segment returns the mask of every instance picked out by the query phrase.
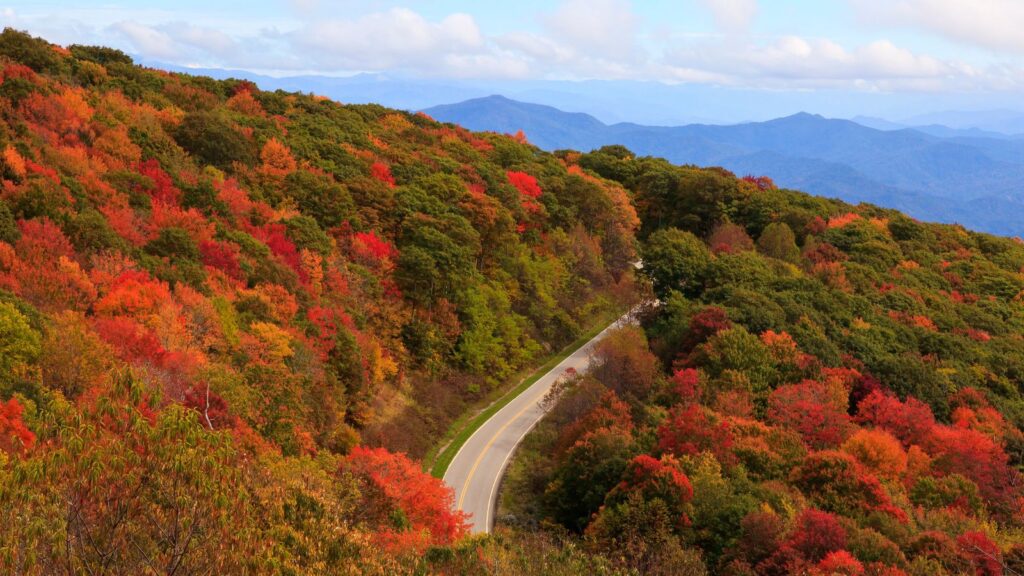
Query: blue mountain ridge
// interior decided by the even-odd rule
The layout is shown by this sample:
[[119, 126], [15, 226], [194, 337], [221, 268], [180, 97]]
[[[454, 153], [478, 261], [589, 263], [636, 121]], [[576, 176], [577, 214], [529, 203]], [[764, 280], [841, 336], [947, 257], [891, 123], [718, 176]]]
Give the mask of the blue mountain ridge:
[[621, 144], [641, 155], [660, 156], [678, 164], [717, 165], [741, 174], [769, 175], [781, 186], [855, 202], [869, 202], [902, 210], [920, 219], [956, 223], [998, 234], [1024, 236], [1024, 140], [1006, 137], [995, 138], [976, 135], [981, 131], [924, 131], [912, 128], [876, 129], [848, 120], [830, 119], [817, 115], [801, 113], [769, 121], [727, 125], [692, 124], [681, 126], [651, 126], [629, 123], [606, 124], [587, 114], [565, 112], [550, 106], [520, 102], [501, 96], [491, 96], [428, 108], [423, 111], [440, 121], [456, 123], [470, 129], [512, 133], [522, 129], [530, 141], [544, 150], [571, 148], [587, 151], [604, 145]]

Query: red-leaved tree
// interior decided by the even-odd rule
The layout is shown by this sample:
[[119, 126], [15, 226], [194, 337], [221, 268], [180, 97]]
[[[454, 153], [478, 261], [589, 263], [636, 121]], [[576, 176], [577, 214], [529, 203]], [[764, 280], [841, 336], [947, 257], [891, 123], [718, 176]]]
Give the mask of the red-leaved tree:
[[0, 402], [0, 450], [9, 454], [23, 454], [31, 448], [35, 441], [35, 435], [25, 425], [22, 419], [23, 413], [23, 407], [14, 397], [5, 402]]
[[657, 430], [658, 447], [661, 452], [682, 456], [698, 454], [705, 451], [710, 452], [724, 465], [731, 465], [737, 460], [731, 450], [733, 439], [728, 423], [712, 420], [701, 406], [696, 404], [675, 406], [668, 417]]
[[[377, 536], [382, 545], [395, 552], [410, 552], [421, 551], [427, 547], [449, 545], [469, 532], [465, 513], [453, 510], [454, 497], [453, 491], [436, 478], [423, 471], [419, 465], [402, 454], [391, 453], [382, 448], [359, 447], [354, 448], [343, 464], [342, 469], [357, 478], [363, 486], [363, 495], [374, 504], [366, 509], [379, 511], [380, 517], [372, 519], [376, 524]], [[396, 527], [395, 518], [401, 518], [400, 527]]]

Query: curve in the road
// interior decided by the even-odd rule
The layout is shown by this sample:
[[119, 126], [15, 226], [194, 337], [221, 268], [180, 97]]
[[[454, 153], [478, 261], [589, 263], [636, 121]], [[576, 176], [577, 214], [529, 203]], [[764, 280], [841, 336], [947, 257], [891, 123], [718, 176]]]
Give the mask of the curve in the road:
[[492, 527], [498, 487], [508, 463], [520, 442], [544, 415], [543, 400], [553, 385], [571, 370], [582, 372], [588, 370], [594, 346], [614, 328], [629, 322], [632, 314], [626, 314], [575, 351], [491, 417], [475, 431], [459, 450], [444, 474], [444, 481], [454, 489], [457, 508], [469, 514], [472, 533], [488, 533]]

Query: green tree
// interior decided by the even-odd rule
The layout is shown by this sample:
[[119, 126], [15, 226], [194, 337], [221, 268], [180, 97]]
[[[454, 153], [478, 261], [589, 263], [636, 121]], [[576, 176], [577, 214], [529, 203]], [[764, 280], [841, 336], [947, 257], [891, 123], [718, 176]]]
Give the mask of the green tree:
[[186, 115], [176, 130], [174, 136], [179, 145], [194, 156], [201, 162], [223, 169], [228, 169], [236, 161], [251, 165], [255, 163], [257, 156], [256, 146], [221, 114], [208, 112], [194, 112]]
[[467, 288], [475, 284], [477, 279], [475, 265], [480, 247], [479, 236], [466, 219], [452, 214], [437, 217], [417, 214], [405, 221], [399, 249], [400, 253], [395, 278], [405, 295], [421, 305], [428, 305], [441, 297], [454, 301]]
[[79, 212], [73, 217], [69, 219], [65, 227], [65, 232], [78, 252], [85, 254], [95, 254], [110, 249], [119, 249], [123, 251], [127, 248], [126, 243], [110, 226], [104, 215], [95, 209], [87, 208]]
[[39, 334], [32, 329], [27, 318], [11, 303], [0, 301], [0, 397], [6, 397], [9, 393], [10, 387], [20, 381], [28, 375], [28, 370], [38, 359], [41, 347], [41, 339]]
[[69, 51], [78, 59], [94, 62], [105, 66], [114, 63], [129, 65], [133, 64], [132, 58], [122, 51], [108, 47], [81, 45], [76, 44], [68, 47]]
[[305, 170], [298, 170], [291, 173], [286, 177], [284, 191], [288, 196], [294, 199], [304, 214], [315, 219], [324, 229], [330, 229], [355, 219], [355, 208], [353, 200], [347, 188], [336, 182], [328, 175], [317, 175]]
[[766, 227], [757, 241], [758, 250], [767, 256], [788, 262], [795, 263], [799, 261], [800, 251], [796, 244], [796, 237], [792, 230], [786, 223], [774, 222]]
[[591, 517], [603, 504], [609, 491], [620, 482], [623, 472], [634, 454], [635, 446], [629, 434], [619, 430], [601, 429], [577, 443], [567, 451], [555, 471], [544, 495], [547, 511], [561, 524], [573, 530], [581, 531], [590, 523]]
[[698, 348], [693, 355], [692, 362], [702, 367], [713, 377], [723, 376], [728, 372], [738, 372], [743, 374], [749, 384], [750, 391], [758, 395], [765, 395], [773, 384], [777, 384], [778, 374], [774, 361], [768, 349], [757, 336], [751, 334], [740, 325], [733, 328], [719, 332]]
[[0, 241], [6, 242], [13, 245], [20, 237], [20, 232], [17, 226], [15, 219], [8, 206], [6, 201], [0, 200]]
[[38, 72], [53, 71], [59, 66], [60, 61], [59, 57], [51, 44], [43, 39], [33, 37], [27, 33], [7, 27], [0, 34], [0, 54], [14, 61], [28, 66]]
[[673, 289], [688, 295], [696, 295], [700, 293], [702, 284], [711, 262], [711, 256], [705, 244], [692, 233], [673, 228], [667, 228], [653, 233], [647, 240], [642, 248], [643, 270], [652, 280], [656, 294], [662, 298], [666, 297]]
[[677, 516], [662, 499], [646, 500], [641, 492], [633, 492], [624, 500], [603, 508], [587, 531], [587, 541], [593, 549], [618, 560], [621, 566], [648, 575], [704, 576], [707, 572], [698, 551], [684, 548], [680, 539], [673, 532]]
[[300, 248], [308, 249], [326, 256], [330, 254], [333, 248], [332, 239], [321, 229], [316, 220], [308, 216], [302, 215], [285, 220], [288, 237]]

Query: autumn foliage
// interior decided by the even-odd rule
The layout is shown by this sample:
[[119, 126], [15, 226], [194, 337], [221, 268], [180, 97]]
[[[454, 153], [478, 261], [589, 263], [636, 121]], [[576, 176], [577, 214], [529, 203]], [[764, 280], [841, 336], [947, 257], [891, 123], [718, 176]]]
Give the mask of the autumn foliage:
[[[366, 497], [376, 501], [366, 503], [366, 507], [381, 515], [377, 537], [387, 549], [396, 552], [423, 551], [426, 547], [449, 545], [468, 532], [465, 515], [452, 509], [454, 498], [452, 490], [437, 479], [424, 472], [417, 464], [401, 454], [394, 454], [380, 448], [355, 447], [341, 468], [367, 485]], [[399, 528], [389, 527], [396, 514], [404, 519]]]
[[[0, 566], [15, 574], [364, 574], [488, 574], [492, 573], [953, 575], [1009, 573], [1024, 564], [1019, 538], [1024, 522], [1024, 404], [1019, 393], [1024, 354], [1024, 245], [1012, 240], [914, 220], [895, 211], [779, 190], [769, 178], [738, 178], [724, 169], [678, 166], [610, 145], [588, 153], [540, 151], [522, 138], [481, 133], [373, 105], [342, 105], [321, 97], [260, 90], [253, 82], [202, 78], [139, 67], [118, 50], [85, 46], [59, 47], [8, 29], [0, 35], [0, 449]], [[452, 491], [421, 468], [450, 425], [527, 369], [625, 309], [635, 309], [635, 323], [611, 332], [595, 347], [591, 372], [570, 375], [543, 404], [549, 413], [519, 451], [505, 480], [496, 538], [465, 538], [467, 517], [453, 510]]]
[[[219, 81], [135, 66], [120, 50], [89, 46], [58, 47], [9, 28], [0, 34], [0, 212], [0, 486], [0, 573], [124, 573], [462, 573], [445, 565], [465, 543], [465, 517], [453, 511], [452, 492], [423, 471], [419, 461], [465, 408], [544, 355], [576, 340], [598, 318], [633, 302], [636, 214], [622, 186], [594, 177], [584, 197], [549, 185], [570, 175], [552, 155], [540, 155], [509, 170], [500, 158], [514, 146], [516, 157], [533, 158], [536, 150], [521, 138], [477, 134], [417, 115], [370, 106], [347, 106], [309, 95], [262, 91], [250, 81]], [[542, 201], [556, 202], [565, 210], [600, 212], [601, 219], [560, 218], [547, 214]], [[422, 555], [430, 549], [453, 552], [443, 558]]]
[[[562, 161], [630, 186], [641, 222], [642, 273], [650, 280], [659, 305], [641, 313], [642, 336], [606, 340], [600, 354], [609, 357], [639, 357], [635, 343], [645, 339], [660, 369], [655, 375], [636, 369], [592, 372], [604, 389], [614, 390], [630, 423], [610, 434], [611, 411], [590, 382], [567, 394], [525, 449], [527, 463], [513, 468], [508, 486], [514, 514], [581, 532], [587, 545], [610, 550], [622, 566], [639, 572], [692, 573], [681, 555], [699, 551], [701, 564], [710, 573], [765, 576], [797, 574], [932, 575], [1013, 573], [1019, 547], [1012, 546], [1024, 522], [1022, 403], [1016, 391], [1021, 340], [1024, 248], [1018, 242], [939, 225], [923, 224], [890, 210], [794, 195], [752, 178], [738, 179], [722, 169], [702, 169], [635, 157], [622, 147], [610, 146], [585, 154], [566, 153]], [[688, 523], [684, 530], [673, 524], [674, 510], [659, 491], [625, 490], [630, 482], [609, 483], [595, 472], [630, 479], [669, 460], [677, 464], [693, 491], [684, 507]], [[579, 508], [567, 517], [551, 497], [579, 495], [596, 502], [595, 491], [606, 493], [603, 506]], [[597, 438], [583, 462], [564, 449], [562, 431], [574, 438]], [[581, 406], [588, 406], [602, 418], [590, 420]], [[529, 492], [544, 489], [545, 498], [533, 499]]]
[[703, 408], [696, 403], [677, 407], [671, 412], [663, 425], [659, 427], [657, 433], [659, 450], [676, 455], [695, 455], [705, 451], [714, 452], [723, 462], [731, 462], [731, 451], [732, 439], [728, 423], [723, 421], [716, 422], [707, 416]]
[[22, 419], [23, 408], [17, 400], [13, 398], [0, 405], [0, 450], [15, 455], [23, 454], [32, 448], [36, 438], [34, 433], [26, 427]]

